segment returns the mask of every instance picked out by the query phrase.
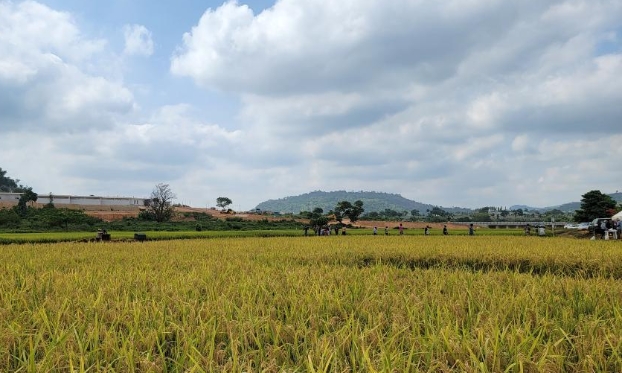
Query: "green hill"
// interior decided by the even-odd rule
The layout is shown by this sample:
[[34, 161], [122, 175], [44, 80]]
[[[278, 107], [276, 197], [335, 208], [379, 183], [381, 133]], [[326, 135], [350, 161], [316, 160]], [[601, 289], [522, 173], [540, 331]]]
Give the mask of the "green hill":
[[[537, 211], [544, 212], [556, 209], [566, 212], [573, 212], [581, 208], [581, 202], [569, 202], [564, 204], [552, 206], [544, 207], [532, 207], [524, 205], [516, 205], [511, 207], [510, 209], [515, 209], [519, 208]], [[620, 204], [622, 201], [622, 194], [620, 191], [615, 193], [611, 193], [607, 194], [614, 200]]]
[[[421, 203], [407, 199], [398, 194], [393, 194], [378, 192], [371, 192], [361, 191], [357, 192], [337, 191], [328, 192], [320, 191], [316, 191], [300, 195], [285, 197], [280, 199], [264, 201], [258, 204], [256, 208], [265, 211], [271, 211], [285, 213], [298, 213], [302, 211], [311, 211], [316, 208], [321, 208], [326, 212], [334, 209], [338, 202], [346, 200], [352, 202], [357, 200], [361, 200], [366, 213], [375, 211], [379, 212], [389, 209], [396, 211], [410, 211], [416, 208], [421, 214], [425, 214], [426, 210], [433, 209], [434, 205]], [[443, 208], [444, 210], [452, 212], [465, 211], [469, 209], [453, 208]]]

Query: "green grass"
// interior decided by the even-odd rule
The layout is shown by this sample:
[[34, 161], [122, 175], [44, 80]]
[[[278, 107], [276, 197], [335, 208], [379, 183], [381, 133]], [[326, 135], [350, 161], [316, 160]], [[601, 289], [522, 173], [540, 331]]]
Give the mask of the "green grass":
[[[165, 240], [182, 239], [228, 237], [295, 237], [304, 235], [302, 229], [273, 229], [269, 230], [263, 230], [195, 231], [140, 231], [146, 234], [148, 240]], [[91, 240], [95, 238], [96, 232], [38, 232], [36, 233], [0, 233], [0, 244], [48, 243]], [[477, 230], [476, 236], [523, 236], [522, 230], [512, 229], [492, 229], [482, 228]], [[113, 241], [126, 240], [133, 240], [135, 231], [109, 231]], [[360, 236], [372, 235], [372, 229], [347, 229], [347, 236]], [[423, 236], [423, 229], [404, 229], [405, 236]], [[467, 229], [458, 229], [450, 231], [450, 236], [467, 236]], [[435, 236], [443, 235], [439, 229], [433, 229], [430, 235]], [[390, 236], [398, 236], [397, 230], [390, 230]], [[381, 228], [377, 237], [384, 236], [384, 232]], [[337, 237], [333, 235], [327, 238], [334, 239], [344, 238], [342, 236]]]
[[[146, 234], [148, 240], [164, 240], [187, 239], [205, 238], [228, 237], [268, 237], [291, 236], [295, 234], [301, 234], [301, 231], [289, 230], [261, 230], [257, 231], [152, 231], [140, 232]], [[44, 232], [40, 233], [0, 233], [0, 244], [48, 243], [84, 241], [93, 240], [96, 236], [95, 232]], [[133, 240], [135, 232], [121, 231], [110, 231], [112, 241], [122, 241]]]

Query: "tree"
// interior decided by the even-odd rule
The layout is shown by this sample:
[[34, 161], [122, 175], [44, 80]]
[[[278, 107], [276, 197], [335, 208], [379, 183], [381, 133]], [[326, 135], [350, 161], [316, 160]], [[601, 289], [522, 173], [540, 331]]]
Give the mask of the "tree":
[[157, 222], [169, 221], [173, 214], [172, 200], [176, 198], [175, 194], [171, 190], [168, 184], [159, 183], [155, 187], [151, 194], [151, 197], [149, 201], [148, 211]]
[[524, 212], [522, 208], [521, 210], [520, 208], [516, 210], [511, 210], [515, 215], [516, 216], [522, 216], [520, 217], [524, 216]]
[[6, 175], [7, 171], [0, 168], [0, 192], [18, 193], [22, 193], [27, 191], [30, 188], [21, 184], [19, 179], [13, 179], [4, 175]]
[[448, 212], [439, 207], [433, 207], [432, 210], [429, 210], [428, 215], [428, 221], [433, 222], [441, 222], [450, 220], [451, 216], [452, 215]]
[[55, 206], [53, 202], [53, 195], [50, 191], [49, 196], [49, 202], [43, 207], [48, 208], [55, 208]]
[[478, 208], [470, 215], [471, 221], [480, 222], [488, 222], [492, 221], [490, 214], [490, 207], [484, 207]]
[[26, 215], [27, 207], [27, 203], [31, 201], [36, 202], [38, 195], [32, 191], [32, 188], [26, 188], [22, 193], [19, 199], [18, 204], [16, 207], [16, 212], [22, 216]]
[[320, 227], [324, 226], [328, 224], [329, 220], [327, 216], [323, 215], [324, 212], [322, 208], [317, 207], [313, 209], [309, 216], [310, 220], [310, 225], [313, 226], [320, 226]]
[[402, 217], [402, 212], [397, 211], [392, 209], [386, 208], [379, 214], [381, 215], [383, 219], [387, 220], [394, 219], [394, 220], [399, 219]]
[[334, 211], [336, 219], [341, 223], [344, 217], [347, 217], [350, 221], [352, 223], [356, 222], [360, 216], [364, 212], [363, 205], [363, 201], [357, 200], [352, 204], [347, 201], [342, 201], [338, 203]]
[[0, 191], [7, 192], [11, 192], [14, 190], [13, 189], [17, 188], [17, 184], [14, 180], [10, 178], [5, 176], [7, 172], [1, 168], [0, 169]]
[[347, 211], [353, 207], [351, 203], [347, 201], [340, 201], [342, 202], [338, 202], [334, 210], [335, 218], [339, 223], [342, 223], [342, 221], [346, 216], [346, 211]]
[[354, 201], [354, 205], [347, 215], [350, 220], [352, 223], [356, 222], [362, 213], [364, 212], [363, 203], [361, 200]]
[[608, 195], [602, 193], [598, 190], [592, 190], [583, 195], [582, 194], [581, 209], [575, 211], [575, 222], [582, 222], [591, 221], [596, 218], [611, 216], [611, 210], [616, 209], [616, 201], [614, 200]]
[[232, 204], [232, 200], [230, 198], [226, 197], [219, 197], [216, 199], [217, 205], [217, 206], [221, 208], [221, 209], [225, 209], [227, 206]]
[[2, 208], [0, 211], [0, 226], [7, 228], [18, 228], [22, 219], [15, 209], [6, 209]]
[[384, 217], [380, 215], [381, 214], [375, 211], [371, 211], [373, 212], [366, 213], [364, 216], [365, 219], [370, 220], [378, 220]]

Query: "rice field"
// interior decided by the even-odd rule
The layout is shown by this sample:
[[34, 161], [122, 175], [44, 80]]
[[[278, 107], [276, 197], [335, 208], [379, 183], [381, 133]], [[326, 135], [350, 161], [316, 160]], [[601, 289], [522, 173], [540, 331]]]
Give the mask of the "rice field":
[[[179, 240], [184, 239], [236, 237], [271, 237], [298, 236], [302, 235], [301, 231], [291, 230], [253, 230], [245, 231], [226, 230], [224, 231], [150, 231], [140, 232], [146, 234], [148, 240]], [[61, 242], [91, 241], [95, 239], [96, 232], [29, 232], [25, 233], [0, 233], [0, 244], [52, 243]], [[132, 241], [134, 237], [135, 232], [129, 231], [110, 231], [113, 241]]]
[[[192, 231], [144, 231], [148, 240], [171, 240], [204, 238], [275, 237], [298, 237], [304, 235], [302, 228], [298, 229], [243, 230], [214, 230]], [[70, 232], [0, 232], [0, 244], [13, 244], [70, 242], [94, 240], [96, 232]], [[481, 228], [477, 230], [477, 235], [520, 236], [524, 235], [523, 229], [495, 229]], [[110, 231], [113, 241], [132, 241], [135, 232], [131, 231]], [[347, 236], [360, 235], [372, 235], [372, 229], [351, 229], [347, 231]], [[403, 234], [407, 236], [414, 235], [424, 236], [423, 229], [406, 229]], [[469, 231], [465, 228], [452, 230], [450, 235], [467, 235]], [[431, 235], [442, 235], [441, 229], [433, 229]], [[397, 230], [391, 230], [390, 235], [397, 235]]]
[[211, 238], [144, 242], [17, 244], [0, 246], [0, 372], [481, 372], [553, 372], [622, 371], [622, 242], [530, 237], [354, 236], [338, 237]]

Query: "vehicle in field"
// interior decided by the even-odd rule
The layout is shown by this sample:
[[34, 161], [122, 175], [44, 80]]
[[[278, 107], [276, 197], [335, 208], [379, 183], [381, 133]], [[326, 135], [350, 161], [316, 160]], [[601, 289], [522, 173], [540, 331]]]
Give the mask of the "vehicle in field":
[[590, 222], [582, 222], [578, 224], [576, 229], [581, 230], [589, 230], [589, 228], [591, 224]]
[[604, 230], [600, 227], [604, 221], [610, 228], [612, 222], [612, 218], [595, 218], [591, 223], [588, 229], [590, 233], [594, 235], [595, 236], [601, 236], [604, 234]]

